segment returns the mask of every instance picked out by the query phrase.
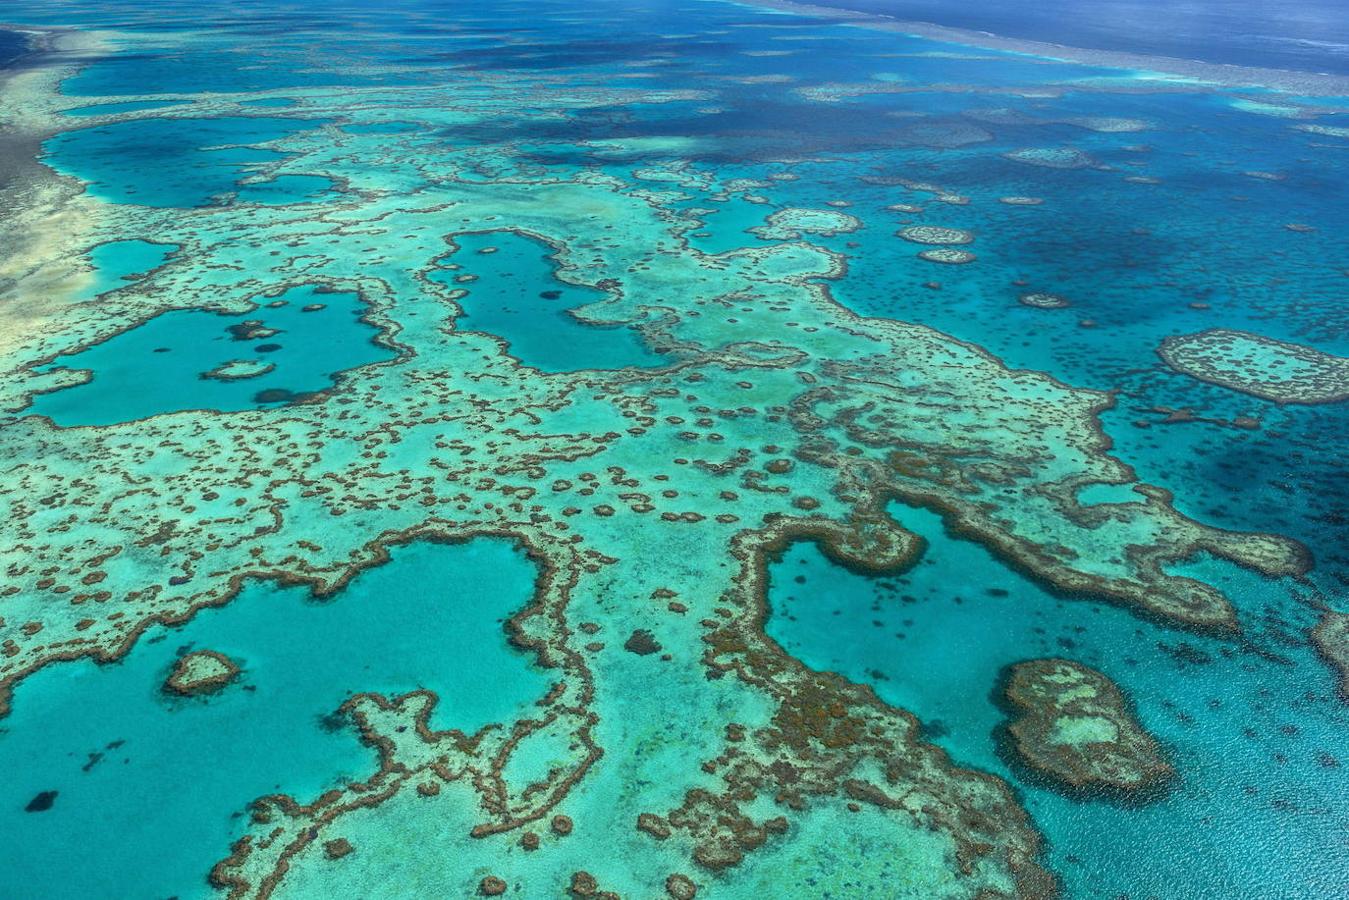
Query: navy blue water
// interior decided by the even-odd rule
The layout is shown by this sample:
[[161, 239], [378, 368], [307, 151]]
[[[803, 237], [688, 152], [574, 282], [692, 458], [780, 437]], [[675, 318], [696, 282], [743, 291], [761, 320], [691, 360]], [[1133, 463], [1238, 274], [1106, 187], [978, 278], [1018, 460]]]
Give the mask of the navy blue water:
[[1083, 48], [1165, 56], [1223, 64], [1341, 74], [1349, 74], [1349, 5], [1343, 0], [1196, 0], [1172, 3], [1143, 0], [981, 0], [960, 3], [947, 0], [809, 0], [812, 4], [886, 15], [901, 20], [918, 21], [985, 32], [1013, 38]]
[[27, 41], [21, 33], [0, 30], [0, 69], [6, 68], [21, 56], [27, 48]]

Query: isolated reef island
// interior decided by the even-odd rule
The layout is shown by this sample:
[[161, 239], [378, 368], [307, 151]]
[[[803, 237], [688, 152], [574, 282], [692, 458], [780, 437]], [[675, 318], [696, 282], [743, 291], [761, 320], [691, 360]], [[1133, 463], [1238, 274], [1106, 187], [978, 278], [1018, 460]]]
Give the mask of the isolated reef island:
[[0, 465], [0, 894], [27, 897], [1328, 897], [1349, 884], [1349, 708], [1347, 662], [1349, 358], [1349, 104], [1337, 79], [1137, 68], [915, 36], [883, 20], [719, 2], [179, 4], [10, 0], [0, 74]]

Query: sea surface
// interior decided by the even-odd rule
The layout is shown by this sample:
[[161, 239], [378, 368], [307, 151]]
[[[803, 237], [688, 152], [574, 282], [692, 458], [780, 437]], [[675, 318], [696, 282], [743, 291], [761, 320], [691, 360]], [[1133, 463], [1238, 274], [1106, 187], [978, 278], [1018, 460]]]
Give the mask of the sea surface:
[[[309, 828], [357, 847], [298, 855], [277, 896], [466, 896], [499, 872], [514, 896], [560, 896], [583, 864], [623, 896], [656, 896], [671, 871], [692, 873], [703, 897], [969, 895], [948, 854], [871, 808], [852, 818], [841, 801], [804, 812], [757, 798], [756, 817], [789, 816], [792, 829], [723, 871], [696, 867], [684, 835], [660, 843], [633, 832], [637, 813], [670, 810], [723, 750], [729, 721], [772, 718], [757, 690], [706, 666], [707, 630], [732, 616], [733, 535], [812, 510], [847, 521], [847, 494], [798, 456], [785, 482], [741, 477], [739, 455], [790, 456], [789, 405], [823, 376], [763, 362], [798, 346], [828, 373], [883, 349], [860, 331], [876, 320], [921, 326], [1058, 388], [1098, 392], [1100, 417], [1072, 422], [1130, 468], [1123, 484], [1086, 486], [1071, 504], [1139, 508], [1137, 483], [1161, 487], [1181, 514], [1222, 531], [1282, 535], [1303, 545], [1315, 565], [1300, 577], [1267, 577], [1206, 550], [1156, 565], [1224, 591], [1240, 636], [1190, 629], [1086, 591], [1065, 591], [934, 509], [890, 501], [883, 513], [925, 541], [911, 568], [877, 575], [847, 568], [805, 539], [768, 558], [762, 632], [808, 671], [835, 673], [909, 714], [956, 765], [1002, 778], [1044, 841], [1039, 858], [1069, 898], [1332, 898], [1349, 886], [1349, 704], [1307, 636], [1327, 609], [1349, 613], [1349, 402], [1278, 402], [1176, 371], [1157, 355], [1165, 340], [1223, 327], [1349, 359], [1349, 97], [1304, 97], [1008, 53], [715, 0], [262, 3], [9, 0], [6, 22], [103, 32], [105, 42], [54, 86], [40, 158], [99, 215], [77, 247], [51, 252], [86, 274], [51, 321], [3, 365], [33, 396], [1, 418], [11, 505], [43, 531], [3, 539], [12, 580], [77, 571], [52, 549], [86, 526], [87, 548], [131, 547], [106, 573], [111, 595], [77, 609], [45, 580], [0, 596], [2, 635], [55, 643], [116, 608], [145, 626], [134, 641], [114, 617], [97, 657], [53, 662], [17, 681], [0, 741], [0, 898], [225, 896], [206, 877], [245, 834], [258, 846], [271, 819], [249, 820], [254, 799], [283, 793], [319, 811]], [[818, 0], [823, 4], [1032, 40], [1244, 66], [1349, 74], [1349, 14], [1330, 0], [1212, 3]], [[1009, 665], [1045, 656], [1074, 659], [1112, 678], [1178, 772], [1165, 794], [1136, 802], [1057, 791], [1008, 761], [999, 683]], [[404, 748], [421, 725], [358, 733], [345, 703], [355, 695], [435, 691], [430, 729], [459, 731], [446, 755], [499, 747], [478, 772], [322, 819], [325, 791], [376, 796], [389, 773], [429, 763]], [[1142, 528], [1116, 546], [1044, 513], [1068, 544], [1064, 566], [1108, 571], [1175, 534]], [[162, 690], [177, 658], [204, 648], [235, 658], [243, 675], [217, 693], [183, 699]], [[532, 803], [565, 781], [562, 800], [518, 827], [544, 833], [544, 851], [468, 831], [507, 806], [503, 777]], [[1058, 450], [1047, 426], [1068, 408], [1051, 399], [1006, 428], [1025, 453], [989, 478], [1015, 481]], [[789, 245], [827, 250], [836, 267], [721, 288], [754, 254]], [[505, 623], [532, 603], [562, 557], [575, 590], [527, 647]], [[511, 757], [514, 724], [539, 720], [562, 682], [577, 730]], [[896, 233], [917, 225], [959, 230], [972, 262], [942, 265]], [[934, 429], [962, 472], [1002, 464], [953, 417]], [[802, 208], [853, 217], [856, 226], [784, 234], [764, 226], [770, 214]], [[849, 319], [822, 314], [799, 298], [823, 285]], [[47, 461], [57, 475], [40, 493], [19, 469]], [[530, 528], [557, 521], [556, 545], [529, 545]], [[740, 518], [718, 520], [728, 492], [749, 498]], [[579, 823], [569, 844], [549, 820], [566, 809]], [[105, 502], [92, 483], [125, 481], [129, 493]], [[0, 283], [0, 313], [18, 308], [19, 289]], [[263, 374], [212, 376], [241, 359]], [[0, 68], [19, 43], [0, 30]], [[1041, 292], [1062, 299], [1055, 309], [1023, 302]], [[604, 754], [578, 765], [594, 734]]]
[[926, 22], [1025, 40], [1082, 48], [1181, 58], [1230, 65], [1342, 74], [1349, 73], [1349, 11], [1341, 0], [1196, 0], [1192, 2], [1160, 3], [1150, 0], [1044, 0], [1032, 4], [1009, 0], [978, 0], [968, 3], [949, 3], [942, 0], [818, 0], [817, 5], [877, 14], [903, 20]]
[[10, 31], [0, 31], [0, 69], [8, 67], [24, 53], [27, 47], [27, 40], [22, 33]]

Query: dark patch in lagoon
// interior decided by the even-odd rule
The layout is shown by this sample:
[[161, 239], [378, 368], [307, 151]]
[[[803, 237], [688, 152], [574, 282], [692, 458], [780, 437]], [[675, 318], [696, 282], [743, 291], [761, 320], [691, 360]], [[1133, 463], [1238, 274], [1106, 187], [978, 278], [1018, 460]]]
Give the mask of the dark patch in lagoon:
[[339, 709], [322, 715], [318, 717], [318, 726], [326, 733], [337, 733], [348, 727], [350, 722], [345, 712]]
[[643, 656], [658, 652], [662, 649], [662, 645], [656, 641], [649, 630], [638, 629], [633, 631], [624, 645], [625, 650]]
[[254, 396], [254, 401], [259, 404], [289, 403], [298, 402], [314, 396], [314, 392], [293, 392], [284, 388], [272, 388], [257, 392]]
[[30, 813], [41, 812], [51, 809], [59, 792], [56, 790], [49, 790], [38, 793], [25, 807], [25, 811]]

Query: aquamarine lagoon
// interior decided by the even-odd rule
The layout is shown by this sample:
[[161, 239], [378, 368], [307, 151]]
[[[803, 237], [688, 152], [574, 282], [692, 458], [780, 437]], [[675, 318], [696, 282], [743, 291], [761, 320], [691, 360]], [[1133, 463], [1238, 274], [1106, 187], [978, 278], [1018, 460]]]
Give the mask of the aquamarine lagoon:
[[1249, 4], [1060, 1], [1020, 12], [1005, 2], [700, 0], [126, 3], [119, 0], [8, 0], [0, 25], [0, 898], [972, 898], [1321, 900], [1349, 892], [1349, 115], [1343, 25], [1322, 0], [1297, 0], [1279, 20]]

